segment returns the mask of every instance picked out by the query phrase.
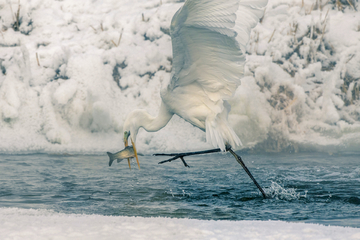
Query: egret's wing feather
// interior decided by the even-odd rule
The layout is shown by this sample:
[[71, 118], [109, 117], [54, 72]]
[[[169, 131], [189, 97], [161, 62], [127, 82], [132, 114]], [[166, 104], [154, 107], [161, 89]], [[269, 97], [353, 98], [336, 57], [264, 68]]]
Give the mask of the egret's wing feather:
[[[175, 70], [172, 81], [175, 84], [174, 87], [178, 86], [182, 86], [196, 82], [201, 85], [203, 89], [209, 93], [209, 98], [211, 94], [231, 96], [238, 84], [239, 79], [242, 74], [242, 70], [243, 56], [234, 39], [229, 38], [219, 33], [203, 28], [183, 27], [180, 32], [179, 40], [183, 42], [188, 42], [188, 44], [178, 52], [184, 58], [179, 60], [183, 61], [181, 68]], [[174, 63], [178, 62], [175, 59]]]
[[243, 52], [245, 52], [246, 45], [248, 42], [250, 37], [250, 33], [251, 29], [255, 27], [261, 17], [263, 16], [265, 9], [268, 0], [243, 0], [239, 2], [239, 7], [236, 13], [237, 17], [235, 27], [234, 29], [237, 33], [236, 39], [240, 45]]
[[199, 84], [213, 101], [230, 97], [236, 89], [239, 84], [239, 80], [243, 72], [243, 65], [245, 58], [242, 51], [248, 41], [251, 28], [255, 26], [262, 14], [263, 8], [266, 4], [267, 0], [187, 0], [183, 6], [174, 16], [171, 25], [171, 33], [173, 49], [173, 64], [172, 77], [170, 85], [170, 89], [189, 84], [195, 83]]
[[[178, 114], [195, 125], [206, 130], [206, 137], [208, 141], [224, 150], [226, 142], [233, 146], [240, 145], [241, 141], [229, 124], [227, 118], [230, 107], [226, 108], [226, 99], [232, 96], [238, 85], [243, 74], [243, 65], [245, 61], [245, 47], [249, 39], [251, 29], [256, 25], [263, 13], [268, 0], [187, 0], [181, 9], [174, 15], [171, 25], [171, 32], [173, 52], [173, 65], [171, 81], [164, 94], [174, 110]], [[184, 101], [174, 103], [178, 98], [168, 98], [173, 92]], [[184, 106], [193, 108], [190, 114]], [[197, 110], [195, 116], [190, 116], [194, 111], [193, 109]], [[197, 125], [194, 118], [201, 122]], [[206, 126], [200, 125], [202, 120]], [[205, 110], [198, 105], [205, 106]], [[182, 97], [187, 95], [189, 99]]]

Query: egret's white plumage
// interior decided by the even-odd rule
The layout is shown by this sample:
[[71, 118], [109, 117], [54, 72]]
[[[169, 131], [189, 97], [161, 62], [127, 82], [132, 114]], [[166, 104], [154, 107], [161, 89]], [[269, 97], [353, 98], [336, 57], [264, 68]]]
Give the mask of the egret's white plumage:
[[187, 0], [174, 16], [171, 23], [171, 32], [173, 56], [173, 62], [171, 79], [161, 90], [162, 103], [157, 117], [153, 117], [143, 110], [135, 110], [127, 116], [124, 125], [125, 141], [130, 133], [131, 138], [134, 143], [140, 126], [149, 131], [157, 131], [166, 125], [173, 115], [176, 114], [206, 132], [206, 140], [225, 151], [225, 142], [234, 147], [242, 143], [229, 124], [227, 119], [230, 107], [227, 101], [233, 94], [240, 83], [240, 79], [243, 74], [243, 65], [245, 61], [245, 47], [249, 39], [250, 31], [258, 22], [264, 11], [268, 0]]

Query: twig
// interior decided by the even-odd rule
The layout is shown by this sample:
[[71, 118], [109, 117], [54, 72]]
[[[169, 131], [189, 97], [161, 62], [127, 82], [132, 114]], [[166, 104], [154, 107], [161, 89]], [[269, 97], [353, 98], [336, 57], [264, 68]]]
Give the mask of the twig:
[[283, 110], [284, 112], [286, 110], [294, 104], [297, 100], [296, 96]]
[[352, 54], [350, 58], [346, 61], [346, 65], [355, 55], [356, 54]]
[[324, 24], [326, 20], [330, 9], [329, 8], [325, 16], [323, 23]]
[[118, 47], [120, 43], [122, 36], [122, 32], [119, 37], [118, 43], [116, 44], [112, 39], [111, 42], [117, 47]]
[[294, 43], [296, 39], [296, 35], [298, 28], [298, 24], [299, 26], [298, 22], [295, 26], [294, 35]]
[[14, 22], [15, 22], [15, 17], [14, 19], [15, 13], [14, 15], [11, 3], [9, 3], [12, 17]]
[[95, 34], [97, 31], [91, 24], [90, 27], [94, 30]]
[[117, 48], [118, 45], [112, 40], [111, 41]]
[[275, 28], [268, 42], [269, 43], [270, 43], [273, 37], [276, 30]]
[[263, 14], [264, 15], [260, 18], [259, 22], [262, 23], [262, 22], [265, 17], [266, 9], [265, 7]]
[[343, 9], [343, 7], [340, 1], [341, 0], [336, 0], [336, 4], [338, 8], [338, 10], [342, 11]]
[[356, 10], [354, 6], [351, 2], [352, 1], [348, 0], [347, 1], [351, 7], [352, 7], [354, 11]]
[[324, 6], [326, 6], [330, 0], [327, 0], [326, 3], [321, 6], [321, 10]]
[[38, 66], [40, 67], [40, 61], [39, 63], [38, 53], [36, 51], [36, 57]]
[[21, 5], [20, 4], [20, 0], [18, 2], [18, 10], [16, 15], [16, 19], [17, 29], [19, 32], [20, 18], [20, 11]]
[[320, 41], [320, 43], [323, 39], [326, 27], [326, 21], [322, 30], [322, 33]]
[[19, 31], [20, 19], [20, 10], [21, 6], [20, 4], [20, 0], [18, 2], [18, 9], [16, 13], [14, 14], [11, 3], [9, 3], [12, 17], [14, 22], [13, 27], [15, 31]]
[[145, 22], [144, 13], [142, 13], [142, 21]]
[[118, 40], [118, 44], [117, 45], [119, 46], [122, 36], [122, 33], [121, 33]]
[[308, 14], [312, 14], [311, 13], [314, 7], [314, 4], [312, 4]]

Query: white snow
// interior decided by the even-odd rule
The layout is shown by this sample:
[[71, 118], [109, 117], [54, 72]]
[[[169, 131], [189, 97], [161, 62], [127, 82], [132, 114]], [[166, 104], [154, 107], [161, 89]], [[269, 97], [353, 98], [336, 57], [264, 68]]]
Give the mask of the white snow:
[[132, 217], [114, 216], [68, 214], [57, 213], [46, 210], [41, 210], [10, 208], [0, 208], [0, 239], [7, 240], [24, 239], [31, 240], [54, 239], [58, 240], [63, 239], [69, 240], [74, 239], [80, 239], [95, 240], [100, 239], [104, 240], [109, 239], [182, 239], [229, 239], [273, 240], [277, 239], [302, 240], [318, 240], [322, 239], [331, 240], [355, 240], [360, 239], [360, 229], [356, 228], [329, 226], [315, 224], [295, 223], [291, 223], [279, 221], [213, 221], [185, 219]]
[[[161, 102], [159, 93], [162, 83], [170, 79], [172, 55], [169, 28], [172, 16], [182, 4], [175, 0], [98, 0], [57, 1], [47, 0], [2, 0], [0, 7], [0, 152], [66, 152], [89, 153], [115, 151], [122, 147], [122, 126], [126, 115], [135, 108], [143, 108], [155, 115]], [[342, 0], [342, 11], [332, 2], [309, 0], [270, 0], [263, 19], [251, 33], [244, 78], [231, 103], [230, 121], [245, 147], [268, 151], [360, 151], [360, 26], [359, 1], [354, 2], [354, 7]], [[142, 152], [191, 150], [210, 147], [205, 141], [205, 133], [175, 116], [164, 129], [156, 133], [139, 132], [137, 147]], [[16, 23], [18, 8], [20, 23]]]

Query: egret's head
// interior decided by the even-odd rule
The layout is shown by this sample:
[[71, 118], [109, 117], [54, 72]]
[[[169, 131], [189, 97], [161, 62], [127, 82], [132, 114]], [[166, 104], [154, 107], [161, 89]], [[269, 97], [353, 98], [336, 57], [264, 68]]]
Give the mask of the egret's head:
[[136, 138], [140, 127], [142, 127], [142, 123], [144, 118], [144, 110], [140, 110], [138, 109], [129, 113], [126, 118], [124, 122], [123, 128], [124, 138], [124, 144], [130, 137], [130, 141], [135, 143], [136, 142]]
[[126, 131], [124, 131], [124, 140], [123, 138], [124, 142], [124, 145], [127, 146], [128, 146], [128, 139], [130, 135], [130, 130]]

